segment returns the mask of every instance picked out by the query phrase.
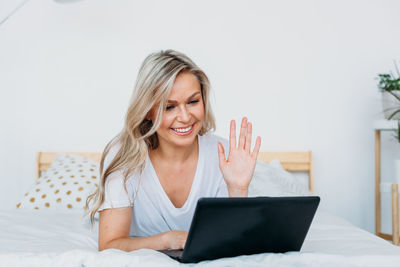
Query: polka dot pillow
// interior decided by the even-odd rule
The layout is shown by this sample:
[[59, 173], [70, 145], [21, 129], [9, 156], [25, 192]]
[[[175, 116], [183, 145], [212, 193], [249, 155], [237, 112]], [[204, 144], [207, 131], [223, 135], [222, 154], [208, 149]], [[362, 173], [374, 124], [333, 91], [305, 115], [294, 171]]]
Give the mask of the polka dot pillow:
[[95, 190], [99, 182], [99, 167], [97, 163], [89, 159], [78, 156], [59, 154], [51, 165], [49, 169], [42, 173], [39, 179], [33, 184], [28, 192], [24, 196], [21, 202], [17, 204], [17, 208], [26, 209], [55, 209], [59, 210], [78, 209], [82, 209], [85, 205], [87, 196]]

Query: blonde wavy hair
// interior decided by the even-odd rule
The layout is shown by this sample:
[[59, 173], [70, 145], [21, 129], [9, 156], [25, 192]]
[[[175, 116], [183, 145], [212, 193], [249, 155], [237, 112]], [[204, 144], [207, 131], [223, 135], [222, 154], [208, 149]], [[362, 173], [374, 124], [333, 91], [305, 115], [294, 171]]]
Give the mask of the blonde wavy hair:
[[[139, 71], [131, 100], [126, 114], [124, 126], [121, 132], [110, 141], [106, 146], [103, 152], [100, 164], [100, 182], [96, 191], [87, 197], [85, 209], [90, 216], [91, 225], [93, 225], [95, 215], [104, 201], [105, 187], [106, 182], [110, 175], [118, 171], [122, 171], [124, 177], [125, 191], [127, 178], [137, 173], [141, 174], [146, 164], [146, 160], [149, 149], [154, 149], [158, 147], [159, 143], [156, 131], [160, 126], [167, 102], [169, 96], [175, 80], [178, 74], [182, 72], [188, 72], [194, 74], [198, 80], [201, 86], [201, 90], [204, 106], [205, 115], [203, 125], [199, 132], [200, 136], [211, 130], [215, 130], [215, 119], [211, 108], [210, 99], [210, 83], [208, 78], [204, 72], [187, 56], [179, 52], [172, 50], [167, 50], [150, 54], [143, 62]], [[104, 171], [104, 161], [111, 148], [117, 145], [120, 148]], [[158, 106], [154, 122], [145, 118], [156, 104]]]

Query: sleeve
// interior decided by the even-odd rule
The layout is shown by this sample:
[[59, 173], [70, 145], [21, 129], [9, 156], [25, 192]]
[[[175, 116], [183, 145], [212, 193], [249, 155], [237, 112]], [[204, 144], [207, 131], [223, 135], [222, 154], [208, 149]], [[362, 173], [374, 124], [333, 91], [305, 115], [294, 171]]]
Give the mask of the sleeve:
[[124, 177], [121, 171], [111, 175], [107, 179], [104, 190], [104, 201], [98, 211], [104, 210], [105, 209], [126, 207], [133, 206], [134, 191], [133, 184], [129, 178], [126, 182], [126, 189], [124, 183]]
[[[105, 209], [116, 208], [132, 206], [135, 192], [134, 187], [133, 181], [132, 177], [128, 178], [126, 182], [126, 188], [124, 185], [124, 178], [123, 171], [121, 170], [116, 172], [109, 175], [105, 183], [104, 194], [104, 202], [100, 207], [98, 211], [104, 210]], [[104, 161], [104, 170], [108, 167], [115, 155], [117, 151], [114, 147], [109, 152]]]
[[[217, 165], [218, 171], [218, 172], [220, 175], [220, 179], [217, 191], [216, 197], [229, 197], [227, 185], [219, 168], [219, 159], [217, 159], [218, 163]], [[227, 139], [220, 137], [218, 137], [218, 141], [223, 145], [225, 152], [225, 158], [227, 158], [229, 154], [229, 149], [230, 149], [229, 145], [229, 141]]]
[[227, 185], [222, 176], [221, 177], [220, 182], [218, 187], [216, 197], [229, 197]]

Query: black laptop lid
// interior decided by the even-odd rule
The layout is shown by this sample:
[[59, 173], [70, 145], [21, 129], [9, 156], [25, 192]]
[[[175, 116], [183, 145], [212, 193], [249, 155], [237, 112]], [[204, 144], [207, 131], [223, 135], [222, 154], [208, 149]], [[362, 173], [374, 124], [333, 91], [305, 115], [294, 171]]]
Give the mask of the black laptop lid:
[[198, 202], [182, 257], [181, 262], [195, 262], [220, 258], [269, 252], [278, 252], [299, 251], [303, 243], [321, 198], [315, 196], [308, 197], [267, 197], [245, 198], [201, 198]]

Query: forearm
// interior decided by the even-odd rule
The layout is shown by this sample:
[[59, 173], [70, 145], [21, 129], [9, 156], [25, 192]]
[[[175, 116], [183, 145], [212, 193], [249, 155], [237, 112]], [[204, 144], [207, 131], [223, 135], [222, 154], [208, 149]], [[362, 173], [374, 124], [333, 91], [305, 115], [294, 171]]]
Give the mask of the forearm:
[[99, 251], [112, 248], [122, 250], [127, 252], [143, 248], [158, 250], [164, 250], [169, 248], [165, 239], [165, 233], [159, 234], [147, 237], [133, 237], [119, 238], [111, 241], [107, 243], [102, 247], [99, 246]]

